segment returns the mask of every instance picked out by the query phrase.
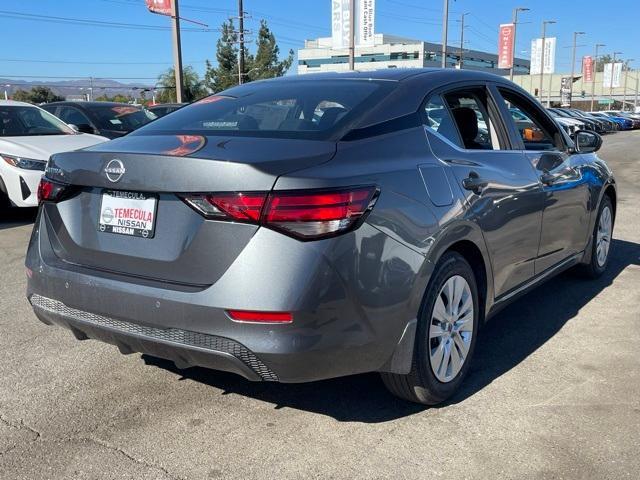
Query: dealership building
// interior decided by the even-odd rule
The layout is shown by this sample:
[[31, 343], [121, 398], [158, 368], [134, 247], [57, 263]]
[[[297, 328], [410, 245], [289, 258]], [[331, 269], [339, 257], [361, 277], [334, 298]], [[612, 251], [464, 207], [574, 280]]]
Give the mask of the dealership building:
[[[389, 68], [407, 68], [440, 67], [442, 58], [441, 45], [434, 43], [377, 33], [372, 35], [372, 40], [368, 46], [357, 46], [355, 50], [355, 70], [371, 70]], [[340, 72], [349, 70], [349, 53], [348, 48], [335, 48], [335, 42], [332, 36], [305, 41], [305, 47], [298, 50], [298, 73], [302, 74], [318, 72]], [[498, 58], [496, 54], [474, 50], [464, 49], [462, 55], [463, 68], [487, 71], [500, 75], [509, 74], [508, 70], [498, 69]], [[456, 67], [460, 61], [460, 49], [449, 45], [447, 55], [447, 67]], [[530, 61], [524, 59], [516, 58], [514, 71], [515, 75], [529, 74]]]

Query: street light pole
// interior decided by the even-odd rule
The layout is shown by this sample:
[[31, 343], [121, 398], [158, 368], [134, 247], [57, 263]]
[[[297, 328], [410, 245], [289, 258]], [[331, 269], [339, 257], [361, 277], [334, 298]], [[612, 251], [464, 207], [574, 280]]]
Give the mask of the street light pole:
[[[628, 78], [628, 72], [630, 63], [636, 59], [627, 59], [626, 64], [627, 68], [624, 73], [625, 73], [623, 92], [623, 99], [622, 108], [623, 112], [625, 110], [626, 102], [627, 84]], [[624, 68], [624, 63], [623, 66]]]
[[529, 8], [521, 7], [517, 7], [513, 9], [513, 39], [512, 50], [511, 55], [512, 53], [512, 64], [510, 70], [510, 80], [513, 81], [515, 61], [516, 41], [516, 33], [518, 17], [518, 12], [522, 12], [531, 10]]
[[599, 47], [603, 47], [607, 45], [604, 44], [595, 44], [595, 55], [593, 61], [593, 76], [591, 88], [591, 106], [590, 111], [594, 111], [594, 106], [595, 86], [597, 73], [597, 69], [598, 53]]
[[571, 104], [573, 97], [573, 86], [575, 71], [575, 66], [576, 46], [577, 36], [586, 34], [584, 32], [574, 32], [573, 35], [572, 61], [571, 66], [571, 76], [570, 87], [569, 104], [571, 108]]
[[355, 0], [350, 0], [349, 21], [350, 25], [349, 32], [349, 70], [355, 70]]
[[173, 41], [174, 66], [176, 93], [176, 103], [182, 103], [183, 99], [183, 94], [184, 88], [182, 70], [183, 72], [182, 62], [181, 47], [180, 32], [179, 13], [178, 0], [172, 0], [171, 5], [172, 31]]
[[441, 67], [446, 69], [447, 49], [448, 25], [448, 20], [449, 0], [444, 0], [443, 24], [442, 41], [442, 54]]
[[459, 63], [458, 68], [461, 69], [463, 68], [463, 62], [464, 40], [464, 20], [466, 15], [469, 15], [469, 12], [461, 14], [461, 27], [460, 42]]
[[554, 24], [557, 22], [553, 20], [547, 20], [542, 22], [542, 32], [541, 53], [540, 68], [539, 91], [539, 95], [540, 103], [542, 103], [543, 97], [543, 83], [544, 67], [546, 35], [546, 24]]
[[613, 52], [613, 58], [611, 71], [610, 86], [610, 97], [612, 101], [611, 109], [612, 107], [613, 109], [615, 105], [615, 101], [613, 97], [613, 91], [614, 75], [615, 71], [616, 57], [617, 55], [621, 55], [624, 52]]

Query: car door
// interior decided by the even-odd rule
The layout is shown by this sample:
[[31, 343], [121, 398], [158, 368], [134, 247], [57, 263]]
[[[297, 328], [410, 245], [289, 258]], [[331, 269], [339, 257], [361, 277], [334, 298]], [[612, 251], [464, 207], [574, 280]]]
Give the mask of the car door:
[[[544, 194], [544, 206], [539, 247], [535, 264], [536, 275], [584, 250], [589, 227], [589, 203], [590, 199], [589, 182], [584, 178], [582, 166], [584, 162], [583, 155], [572, 153], [569, 147], [570, 141], [556, 124], [537, 103], [516, 90], [506, 86], [496, 86], [495, 91], [508, 126], [515, 138], [514, 142], [534, 167]], [[515, 108], [528, 118], [528, 125], [513, 121], [508, 111]]]
[[495, 298], [500, 297], [533, 277], [540, 232], [543, 200], [540, 184], [532, 166], [521, 152], [513, 149], [498, 110], [485, 85], [475, 83], [434, 92], [426, 101], [424, 108], [427, 135], [433, 153], [452, 169], [467, 206], [466, 218], [477, 223], [482, 230], [492, 266]]

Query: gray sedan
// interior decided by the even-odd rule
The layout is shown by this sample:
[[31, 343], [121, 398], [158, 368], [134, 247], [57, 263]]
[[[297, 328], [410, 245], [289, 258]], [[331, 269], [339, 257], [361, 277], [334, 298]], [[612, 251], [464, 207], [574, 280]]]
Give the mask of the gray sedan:
[[[607, 268], [616, 208], [616, 186], [610, 169], [596, 154], [602, 140], [593, 131], [576, 131], [573, 141], [532, 97], [511, 82], [482, 72], [430, 69], [399, 69], [376, 72], [296, 76], [245, 84], [196, 102], [112, 142], [51, 157], [39, 189], [40, 209], [27, 254], [28, 298], [39, 320], [68, 328], [79, 340], [96, 339], [116, 345], [122, 353], [140, 352], [172, 360], [180, 368], [202, 366], [236, 373], [252, 381], [304, 382], [375, 371], [393, 393], [411, 401], [436, 405], [455, 393], [470, 368], [480, 325], [513, 299], [562, 271], [574, 267], [594, 278]], [[525, 118], [515, 122], [512, 108]]]

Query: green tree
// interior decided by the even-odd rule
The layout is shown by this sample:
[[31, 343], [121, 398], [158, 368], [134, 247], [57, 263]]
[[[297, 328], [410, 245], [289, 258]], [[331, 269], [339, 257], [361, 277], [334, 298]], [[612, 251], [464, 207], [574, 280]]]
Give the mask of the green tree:
[[204, 79], [205, 85], [214, 93], [224, 90], [238, 84], [238, 55], [239, 49], [237, 45], [238, 41], [238, 35], [234, 27], [232, 19], [222, 24], [221, 31], [221, 35], [216, 44], [216, 54], [217, 66], [213, 67], [211, 63], [207, 59], [206, 66], [206, 71]]
[[[208, 92], [203, 81], [191, 66], [183, 67], [183, 82], [184, 88], [183, 97], [183, 101], [192, 102], [206, 96]], [[175, 71], [173, 67], [161, 74], [158, 78], [158, 86], [160, 87], [156, 96], [157, 103], [167, 103], [176, 102], [175, 79]]]
[[281, 61], [279, 59], [280, 50], [277, 44], [275, 36], [268, 26], [266, 20], [261, 20], [256, 44], [257, 48], [256, 54], [248, 59], [249, 68], [248, 73], [249, 80], [254, 80], [278, 77], [284, 75], [292, 65], [294, 53], [291, 49], [287, 58]]
[[604, 70], [604, 65], [607, 63], [611, 63], [613, 59], [612, 59], [611, 55], [607, 54], [603, 55], [599, 55], [599, 57], [597, 60], [596, 71], [599, 72], [603, 72]]
[[41, 86], [37, 86], [28, 91], [20, 89], [15, 92], [12, 96], [12, 100], [28, 102], [36, 104], [45, 103], [64, 100], [64, 97], [55, 94], [49, 87]]

